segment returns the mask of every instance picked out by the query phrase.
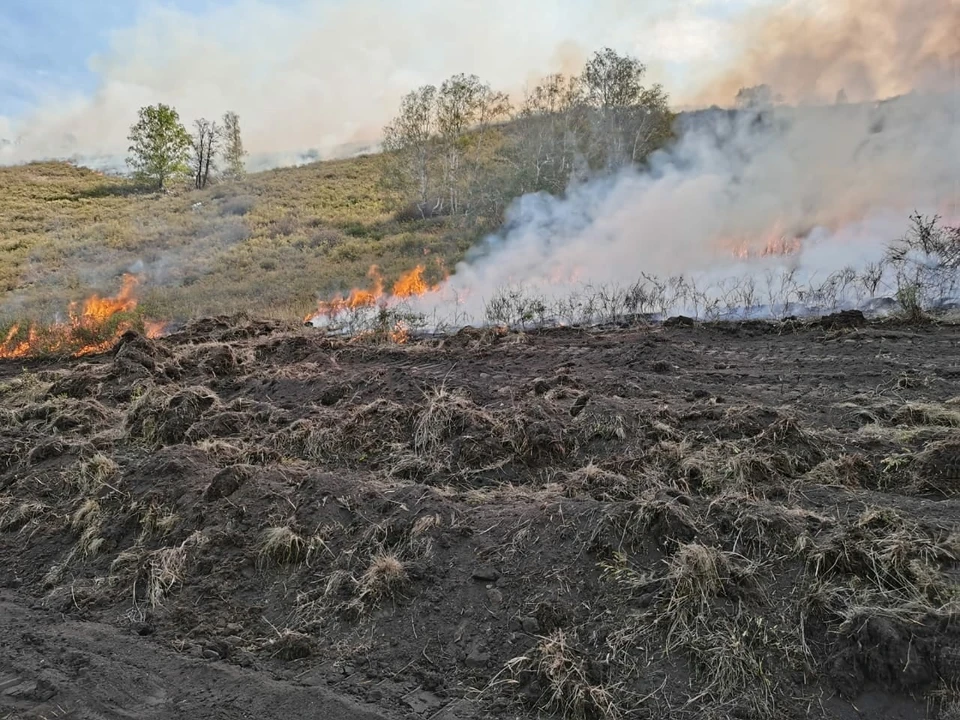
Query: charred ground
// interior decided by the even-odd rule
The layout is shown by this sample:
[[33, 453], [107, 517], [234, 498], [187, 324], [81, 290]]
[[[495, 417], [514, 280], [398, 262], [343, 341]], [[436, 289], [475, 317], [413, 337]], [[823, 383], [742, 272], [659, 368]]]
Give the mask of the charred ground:
[[[142, 717], [287, 717], [321, 710], [329, 717], [527, 717], [542, 711], [568, 717], [955, 718], [960, 712], [960, 631], [957, 601], [960, 469], [960, 327], [951, 324], [773, 323], [517, 332], [466, 329], [453, 336], [395, 345], [327, 338], [313, 329], [235, 317], [196, 321], [161, 341], [127, 333], [110, 353], [80, 361], [0, 362], [0, 603], [3, 607], [0, 717], [102, 717], [121, 710]], [[149, 691], [125, 694], [110, 685], [136, 682], [153, 676]]]

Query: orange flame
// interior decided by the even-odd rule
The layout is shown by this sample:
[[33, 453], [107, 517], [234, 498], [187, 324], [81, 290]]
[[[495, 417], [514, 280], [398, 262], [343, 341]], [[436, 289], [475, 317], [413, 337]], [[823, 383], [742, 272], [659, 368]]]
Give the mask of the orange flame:
[[20, 329], [20, 325], [16, 324], [11, 327], [4, 341], [0, 346], [0, 358], [20, 358], [29, 355], [31, 344], [35, 342], [36, 336], [35, 330], [32, 326], [29, 330], [27, 340], [19, 342], [15, 341]]
[[[138, 281], [136, 277], [128, 274], [123, 277], [121, 288], [116, 296], [104, 298], [96, 294], [82, 302], [82, 309], [76, 301], [68, 306], [68, 321], [44, 327], [33, 325], [28, 329], [26, 338], [22, 338], [21, 325], [12, 326], [0, 346], [0, 359], [20, 358], [41, 354], [68, 354], [79, 357], [106, 351], [112, 346], [118, 337], [135, 326], [132, 318], [121, 318], [114, 324], [114, 320], [118, 314], [131, 312], [138, 306], [134, 294]], [[166, 324], [147, 320], [144, 324], [144, 330], [148, 337], [158, 337], [163, 334]]]
[[[338, 295], [329, 300], [320, 301], [316, 312], [311, 313], [304, 319], [308, 322], [321, 317], [331, 319], [349, 311], [380, 306], [386, 307], [400, 299], [422, 296], [439, 289], [440, 285], [431, 285], [424, 278], [426, 267], [421, 264], [401, 276], [394, 284], [390, 292], [385, 292], [385, 282], [377, 266], [373, 264], [367, 274], [371, 281], [371, 287], [367, 289], [354, 288], [346, 297]], [[399, 323], [391, 334], [397, 342], [404, 342], [409, 336], [409, 329]]]
[[742, 259], [782, 256], [796, 254], [802, 247], [802, 238], [794, 236], [784, 229], [784, 223], [778, 220], [761, 238], [751, 238], [742, 236], [726, 237], [720, 240], [719, 244], [724, 251], [729, 252], [735, 257]]

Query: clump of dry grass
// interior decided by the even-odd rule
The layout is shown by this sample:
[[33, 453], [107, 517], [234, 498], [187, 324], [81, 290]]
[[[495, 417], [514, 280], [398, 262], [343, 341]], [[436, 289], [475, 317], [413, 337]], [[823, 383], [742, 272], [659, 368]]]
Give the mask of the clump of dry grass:
[[153, 608], [159, 607], [165, 597], [175, 586], [182, 584], [187, 560], [185, 544], [177, 547], [159, 549], [150, 554], [148, 563], [147, 594], [148, 601]]
[[717, 709], [726, 708], [732, 717], [768, 718], [776, 716], [776, 699], [773, 668], [767, 661], [769, 654], [784, 662], [793, 654], [802, 655], [802, 647], [785, 647], [782, 629], [771, 627], [763, 618], [741, 610], [731, 617], [716, 616], [685, 632], [679, 643], [690, 658], [703, 684], [698, 688], [699, 692], [689, 700], [688, 704], [714, 705]]
[[960, 495], [960, 442], [955, 439], [929, 443], [922, 452], [912, 458], [912, 467], [914, 475], [914, 482], [920, 491], [933, 491], [948, 497]]
[[650, 619], [666, 630], [667, 650], [677, 648], [677, 638], [686, 636], [700, 619], [708, 616], [715, 600], [728, 590], [732, 590], [752, 580], [758, 568], [744, 557], [695, 542], [678, 545], [672, 554], [664, 561], [666, 568], [665, 573], [640, 573], [630, 566], [625, 555], [617, 553], [613, 562], [603, 563], [604, 575], [631, 591], [656, 589], [659, 600], [656, 612]]
[[591, 462], [577, 470], [567, 473], [563, 484], [565, 493], [569, 497], [576, 497], [585, 494], [595, 499], [605, 501], [628, 500], [636, 497], [645, 488], [646, 484], [643, 479], [632, 480], [623, 475], [606, 470]]
[[753, 588], [760, 566], [741, 555], [695, 542], [679, 544], [664, 562], [664, 572], [646, 573], [636, 571], [624, 555], [615, 556], [614, 561], [603, 565], [604, 577], [613, 580], [632, 597], [637, 595], [649, 598], [645, 609], [628, 615], [624, 624], [610, 636], [608, 643], [616, 664], [629, 674], [643, 672], [635, 656], [636, 648], [650, 647], [652, 638], [662, 633], [662, 646], [666, 655], [681, 652], [688, 657], [700, 681], [698, 694], [688, 702], [701, 707], [744, 709], [749, 717], [770, 717], [774, 709], [774, 694], [766, 657], [772, 649], [802, 653], [796, 640], [782, 628], [766, 628], [761, 614], [753, 617], [742, 601]]
[[765, 452], [749, 447], [743, 449], [726, 460], [727, 476], [734, 487], [743, 488], [751, 488], [773, 484], [792, 477], [796, 474], [796, 467], [793, 457], [783, 452]]
[[205, 453], [214, 460], [217, 465], [223, 465], [228, 466], [238, 464], [245, 454], [250, 449], [245, 444], [239, 441], [229, 441], [221, 439], [204, 439], [195, 443], [195, 447]]
[[921, 603], [931, 607], [938, 607], [957, 598], [957, 589], [944, 577], [943, 564], [957, 561], [957, 549], [951, 536], [942, 531], [931, 532], [904, 518], [896, 511], [889, 508], [868, 508], [854, 523], [846, 524], [811, 548], [807, 561], [812, 574], [819, 582], [834, 582], [854, 579], [864, 584], [880, 604]]
[[396, 461], [396, 445], [410, 441], [409, 421], [410, 411], [398, 403], [381, 398], [370, 403], [347, 408], [345, 416], [343, 408], [317, 418], [302, 418], [269, 437], [268, 446], [286, 457], [351, 465], [357, 462], [378, 464]]
[[519, 461], [529, 466], [539, 466], [552, 463], [574, 454], [576, 450], [573, 434], [568, 431], [569, 414], [558, 412], [556, 408], [542, 402], [534, 402], [522, 407], [521, 411], [514, 414], [507, 421], [507, 442]]
[[671, 647], [672, 639], [679, 634], [688, 634], [697, 619], [709, 614], [710, 605], [726, 588], [739, 584], [752, 576], [756, 569], [745, 558], [697, 543], [682, 544], [666, 561], [667, 571], [663, 579], [670, 592], [664, 607], [662, 621], [668, 624], [667, 647]]
[[295, 421], [288, 426], [274, 433], [269, 439], [269, 445], [285, 457], [292, 457], [307, 460], [321, 460], [329, 450], [333, 449], [332, 432], [331, 428], [318, 426], [314, 421], [303, 418]]
[[189, 549], [201, 550], [207, 543], [209, 539], [200, 531], [195, 531], [178, 546], [159, 549], [148, 554], [147, 562], [147, 598], [153, 608], [159, 607], [174, 588], [182, 584], [185, 577]]
[[891, 422], [896, 425], [905, 426], [925, 426], [955, 428], [960, 428], [960, 409], [945, 404], [923, 403], [906, 403], [894, 412]]
[[960, 720], [960, 686], [953, 684], [943, 683], [927, 695], [928, 711], [931, 717], [937, 720]]
[[395, 553], [380, 552], [373, 557], [357, 583], [357, 591], [353, 603], [360, 608], [376, 606], [384, 599], [395, 597], [397, 593], [406, 583], [408, 579], [408, 572], [405, 564]]
[[372, 524], [353, 545], [337, 554], [328, 553], [333, 561], [320, 587], [302, 593], [298, 600], [300, 618], [307, 623], [317, 616], [331, 612], [342, 613], [352, 619], [364, 616], [387, 601], [397, 602], [417, 572], [422, 572], [423, 565], [433, 556], [433, 533], [443, 525], [443, 520], [438, 514], [428, 514], [415, 519]]
[[681, 493], [654, 488], [645, 492], [633, 507], [628, 519], [628, 527], [624, 528], [624, 536], [634, 540], [646, 538], [651, 538], [658, 547], [664, 550], [671, 550], [680, 545], [692, 542], [699, 536], [704, 535], [704, 529], [692, 510], [690, 498]]
[[0, 398], [4, 399], [4, 406], [9, 407], [38, 402], [49, 393], [54, 383], [39, 374], [24, 370], [20, 375], [0, 383]]
[[120, 469], [118, 464], [106, 455], [98, 452], [91, 457], [80, 462], [74, 481], [77, 488], [84, 496], [93, 497], [98, 496], [104, 487], [114, 483], [119, 475]]
[[17, 419], [20, 424], [40, 430], [53, 433], [64, 432], [88, 433], [113, 424], [116, 413], [95, 400], [79, 400], [67, 397], [56, 397], [46, 399], [38, 403], [29, 403], [20, 408], [17, 414]]
[[849, 488], [853, 489], [869, 487], [875, 484], [872, 480], [877, 473], [874, 468], [864, 455], [857, 453], [843, 454], [835, 458], [829, 458], [820, 463], [803, 476], [806, 481], [819, 485]]
[[462, 389], [449, 390], [442, 386], [427, 393], [423, 405], [416, 418], [413, 429], [413, 448], [418, 455], [446, 465], [450, 460], [443, 455], [449, 455], [449, 449], [444, 450], [444, 445], [453, 438], [460, 437], [471, 429], [495, 435], [503, 435], [503, 426], [492, 414], [477, 406]]
[[96, 499], [88, 498], [82, 502], [70, 518], [70, 526], [76, 532], [81, 533], [77, 546], [79, 554], [84, 557], [91, 557], [97, 554], [105, 541], [100, 535], [105, 517], [100, 504]]
[[605, 685], [591, 673], [589, 662], [575, 648], [572, 640], [563, 629], [557, 629], [541, 638], [531, 652], [508, 661], [506, 668], [514, 677], [513, 684], [537, 682], [544, 690], [534, 702], [539, 711], [558, 715], [568, 720], [616, 720], [624, 716], [622, 704], [614, 688]]
[[261, 534], [258, 555], [261, 561], [271, 561], [279, 565], [288, 565], [298, 563], [305, 557], [308, 546], [307, 540], [289, 526], [273, 526], [265, 529]]
[[834, 525], [833, 519], [797, 506], [790, 506], [771, 501], [734, 493], [722, 496], [711, 502], [709, 509], [718, 533], [723, 535], [727, 547], [731, 547], [733, 552], [748, 554], [752, 557], [794, 556], [813, 541], [813, 537]]
[[47, 511], [47, 507], [39, 501], [31, 501], [17, 502], [13, 497], [4, 496], [0, 498], [0, 530], [5, 532], [18, 530], [31, 521], [42, 516]]
[[215, 410], [221, 406], [218, 396], [212, 391], [202, 386], [186, 387], [173, 393], [156, 386], [152, 386], [133, 400], [128, 409], [126, 419], [126, 426], [130, 437], [142, 440], [151, 444], [163, 444], [168, 445], [183, 442], [191, 426], [207, 412]]
[[315, 652], [315, 641], [308, 635], [289, 629], [285, 629], [267, 643], [265, 648], [271, 657], [286, 661], [293, 661], [308, 658]]
[[142, 543], [153, 537], [164, 537], [173, 531], [180, 519], [176, 513], [157, 502], [152, 502], [147, 505], [135, 504], [131, 506], [131, 510], [139, 515], [140, 533], [138, 541]]
[[185, 366], [196, 367], [214, 377], [224, 377], [237, 374], [254, 364], [255, 354], [252, 348], [245, 347], [241, 348], [230, 344], [219, 342], [212, 342], [188, 346], [180, 351], [176, 360]]

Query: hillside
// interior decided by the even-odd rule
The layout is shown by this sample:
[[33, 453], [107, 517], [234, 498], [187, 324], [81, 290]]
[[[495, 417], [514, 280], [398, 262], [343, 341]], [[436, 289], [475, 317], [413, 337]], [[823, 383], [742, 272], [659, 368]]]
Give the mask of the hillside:
[[165, 319], [241, 311], [288, 319], [301, 318], [315, 305], [318, 294], [330, 294], [362, 283], [372, 263], [378, 264], [388, 281], [419, 264], [426, 264], [428, 277], [438, 272], [438, 264], [452, 265], [471, 244], [471, 230], [442, 219], [399, 223], [386, 208], [391, 196], [378, 187], [378, 157], [368, 156], [252, 174], [242, 182], [198, 191], [179, 190], [161, 196], [138, 192], [134, 183], [63, 163], [40, 163], [0, 169], [0, 328], [20, 318], [49, 320], [63, 313], [68, 303], [95, 293], [114, 294], [120, 287], [122, 274], [130, 272], [146, 278], [139, 292], [143, 313]]

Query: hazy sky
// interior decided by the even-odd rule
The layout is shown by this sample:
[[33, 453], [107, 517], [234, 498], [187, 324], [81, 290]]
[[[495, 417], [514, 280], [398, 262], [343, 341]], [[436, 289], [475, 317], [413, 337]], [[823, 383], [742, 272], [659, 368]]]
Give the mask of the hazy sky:
[[401, 94], [424, 82], [436, 83], [456, 72], [475, 72], [498, 87], [517, 93], [532, 79], [560, 69], [575, 70], [588, 53], [606, 45], [638, 56], [650, 66], [651, 79], [663, 81], [674, 98], [682, 98], [699, 75], [730, 56], [733, 43], [724, 42], [724, 33], [736, 19], [757, 6], [784, 4], [786, 0], [275, 0], [1, 0], [0, 5], [0, 138], [21, 137], [21, 156], [68, 151], [98, 153], [120, 148], [138, 106], [157, 101], [172, 102], [191, 118], [202, 114], [215, 117], [232, 108], [246, 118], [252, 150], [285, 152], [309, 147], [330, 148], [338, 143], [369, 140], [397, 104]]

